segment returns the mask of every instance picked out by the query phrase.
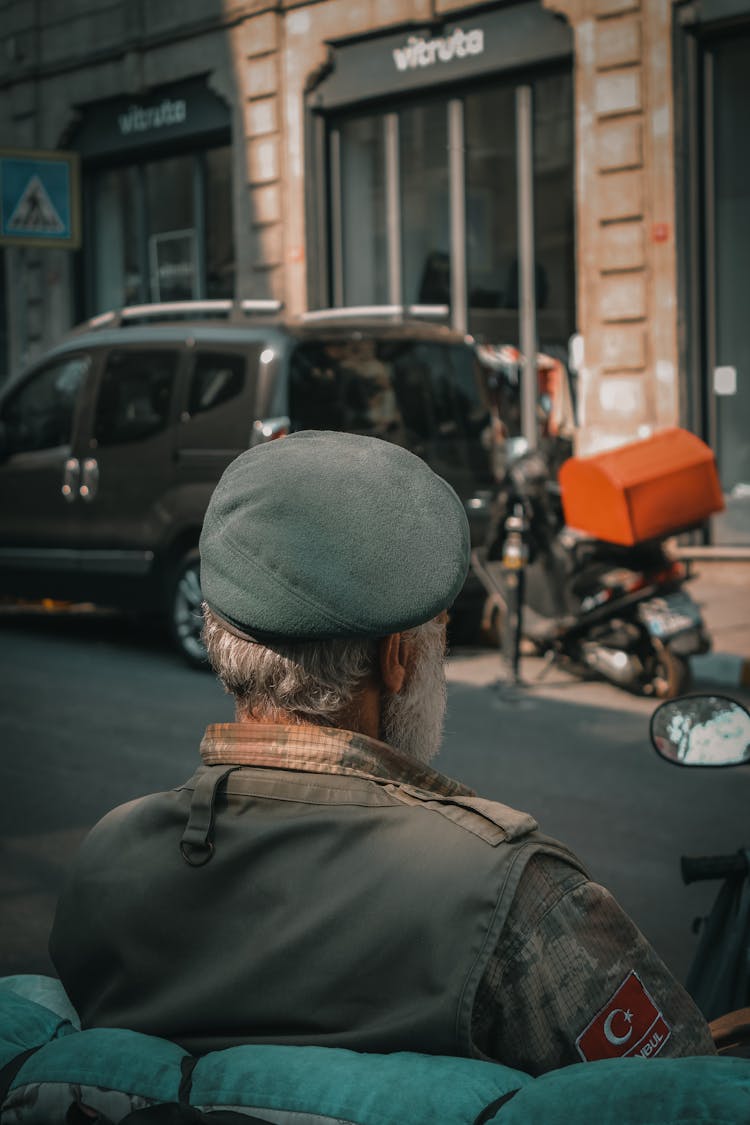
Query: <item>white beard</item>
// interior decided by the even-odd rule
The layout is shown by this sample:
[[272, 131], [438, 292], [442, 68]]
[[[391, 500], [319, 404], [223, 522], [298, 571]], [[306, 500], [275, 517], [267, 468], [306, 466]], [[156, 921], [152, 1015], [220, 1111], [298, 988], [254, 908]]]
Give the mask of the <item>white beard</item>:
[[445, 652], [445, 626], [432, 620], [415, 631], [417, 649], [408, 682], [400, 693], [386, 696], [383, 703], [381, 718], [381, 738], [396, 749], [420, 763], [427, 766], [440, 749], [446, 705], [446, 683], [444, 666]]

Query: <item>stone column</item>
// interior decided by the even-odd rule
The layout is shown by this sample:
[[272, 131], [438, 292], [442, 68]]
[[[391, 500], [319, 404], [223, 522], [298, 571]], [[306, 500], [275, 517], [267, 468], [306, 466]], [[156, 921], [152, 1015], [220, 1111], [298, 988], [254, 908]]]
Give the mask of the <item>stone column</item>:
[[674, 180], [670, 34], [671, 0], [549, 0], [548, 6], [565, 13], [575, 34], [575, 75], [578, 327], [584, 338], [584, 368], [581, 379], [581, 428], [579, 452], [593, 452], [650, 434], [654, 428], [677, 421], [676, 269], [674, 239]]
[[238, 299], [273, 298], [284, 300], [284, 228], [282, 219], [283, 147], [284, 130], [280, 104], [280, 48], [282, 16], [277, 10], [267, 10], [244, 20], [233, 32], [232, 49], [240, 110], [235, 120], [242, 134], [234, 141], [235, 163], [235, 219], [238, 270], [236, 292]]
[[432, 0], [327, 0], [323, 3], [290, 7], [284, 19], [281, 77], [283, 94], [281, 102], [284, 125], [284, 153], [285, 167], [283, 205], [285, 241], [284, 253], [285, 301], [290, 313], [299, 313], [307, 308], [307, 280], [306, 247], [309, 243], [305, 220], [305, 192], [315, 187], [306, 180], [305, 157], [305, 92], [309, 82], [326, 64], [329, 56], [329, 41], [379, 30], [393, 29], [397, 26], [426, 20], [432, 17]]

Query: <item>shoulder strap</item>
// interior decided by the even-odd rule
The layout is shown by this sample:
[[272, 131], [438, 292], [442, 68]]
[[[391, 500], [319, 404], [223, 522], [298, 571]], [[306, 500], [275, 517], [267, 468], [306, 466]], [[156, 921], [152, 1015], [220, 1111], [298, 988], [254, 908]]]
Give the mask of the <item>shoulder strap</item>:
[[473, 1125], [484, 1125], [494, 1119], [501, 1108], [506, 1104], [520, 1091], [520, 1088], [508, 1092], [491, 1102], [483, 1108], [474, 1120]]
[[522, 837], [536, 830], [538, 825], [532, 816], [504, 804], [479, 797], [453, 796], [443, 796], [406, 784], [391, 783], [386, 787], [388, 792], [404, 804], [422, 806], [438, 813], [493, 846]]
[[181, 855], [187, 864], [194, 867], [204, 866], [212, 857], [214, 849], [213, 834], [215, 811], [215, 801], [218, 789], [230, 773], [240, 768], [237, 764], [206, 767], [206, 771], [199, 775], [192, 795], [188, 820], [179, 844]]
[[248, 1125], [273, 1125], [268, 1121], [251, 1115], [230, 1110], [211, 1110], [203, 1113], [189, 1103], [193, 1072], [199, 1060], [196, 1056], [184, 1056], [181, 1062], [181, 1079], [177, 1102], [162, 1103], [134, 1111], [121, 1120], [120, 1125]]
[[44, 1044], [39, 1044], [23, 1051], [9, 1060], [0, 1070], [0, 1112], [14, 1080], [17, 1074], [27, 1059], [37, 1052]]

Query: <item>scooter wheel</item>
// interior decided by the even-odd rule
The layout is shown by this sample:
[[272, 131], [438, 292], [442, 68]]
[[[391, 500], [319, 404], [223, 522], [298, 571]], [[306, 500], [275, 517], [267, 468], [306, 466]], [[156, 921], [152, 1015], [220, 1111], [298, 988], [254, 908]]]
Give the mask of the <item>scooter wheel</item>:
[[646, 676], [642, 685], [642, 694], [659, 699], [672, 699], [689, 691], [691, 676], [689, 664], [684, 658], [675, 654], [662, 641], [652, 638], [652, 654], [648, 662]]

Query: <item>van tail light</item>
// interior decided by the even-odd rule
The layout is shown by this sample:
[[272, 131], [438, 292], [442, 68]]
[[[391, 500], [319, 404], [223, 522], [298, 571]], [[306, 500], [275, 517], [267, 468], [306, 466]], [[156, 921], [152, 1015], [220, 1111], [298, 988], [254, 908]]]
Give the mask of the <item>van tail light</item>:
[[616, 593], [620, 594], [633, 592], [646, 586], [648, 581], [641, 571], [634, 571], [627, 568], [618, 568], [607, 573], [602, 580], [604, 587], [609, 589], [612, 594]]
[[251, 430], [250, 441], [250, 448], [287, 436], [290, 432], [291, 424], [288, 415], [254, 420]]

